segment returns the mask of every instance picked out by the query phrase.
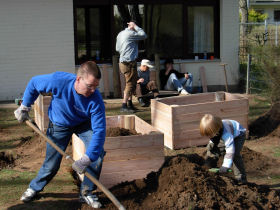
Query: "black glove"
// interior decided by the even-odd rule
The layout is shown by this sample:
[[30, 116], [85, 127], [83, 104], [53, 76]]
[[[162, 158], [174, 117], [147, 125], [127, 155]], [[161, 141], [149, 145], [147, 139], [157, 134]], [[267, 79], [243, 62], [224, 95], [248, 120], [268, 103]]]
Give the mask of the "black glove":
[[217, 159], [209, 157], [207, 157], [204, 164], [207, 168], [212, 168], [216, 167], [217, 163]]
[[85, 153], [80, 159], [75, 161], [72, 165], [73, 171], [74, 169], [77, 173], [82, 174], [86, 171], [87, 165], [88, 167], [91, 163], [91, 160], [89, 158]]
[[227, 173], [229, 169], [229, 168], [221, 166], [219, 169], [219, 173]]
[[209, 139], [215, 144], [213, 145], [217, 146], [218, 145], [222, 136], [223, 130], [223, 128], [221, 128], [217, 134], [212, 138]]

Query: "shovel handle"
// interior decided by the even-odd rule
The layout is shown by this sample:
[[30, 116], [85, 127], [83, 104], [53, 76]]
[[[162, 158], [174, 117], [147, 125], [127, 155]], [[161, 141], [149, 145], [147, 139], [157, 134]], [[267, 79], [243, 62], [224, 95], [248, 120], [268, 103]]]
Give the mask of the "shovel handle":
[[[97, 179], [87, 172], [85, 172], [84, 175], [88, 177], [97, 187], [103, 191], [106, 196], [110, 199], [119, 210], [125, 210], [125, 208], [116, 198], [104, 185], [100, 183]], [[65, 157], [73, 163], [74, 161], [72, 157], [68, 155], [62, 150], [52, 141], [39, 129], [35, 123], [36, 122], [31, 122], [31, 120], [25, 120], [26, 124], [30, 127], [42, 137], [47, 142], [54, 148], [63, 156]]]

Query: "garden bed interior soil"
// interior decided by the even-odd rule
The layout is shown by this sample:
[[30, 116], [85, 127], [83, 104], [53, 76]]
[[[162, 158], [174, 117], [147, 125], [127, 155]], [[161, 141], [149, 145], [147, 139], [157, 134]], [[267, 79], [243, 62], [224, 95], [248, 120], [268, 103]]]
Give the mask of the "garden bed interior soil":
[[125, 136], [136, 135], [140, 135], [140, 133], [137, 133], [135, 129], [128, 129], [117, 127], [111, 127], [106, 129], [106, 137], [110, 137]]

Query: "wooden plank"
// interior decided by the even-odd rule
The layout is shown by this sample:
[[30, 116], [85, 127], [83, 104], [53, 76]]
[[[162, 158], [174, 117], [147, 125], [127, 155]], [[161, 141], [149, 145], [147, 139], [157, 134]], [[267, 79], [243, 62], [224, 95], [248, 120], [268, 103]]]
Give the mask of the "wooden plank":
[[[242, 99], [240, 100], [225, 101], [219, 102], [213, 102], [196, 104], [192, 104], [185, 106], [183, 106], [173, 107], [173, 111], [172, 115], [179, 115], [182, 113], [187, 111], [191, 113], [195, 112], [199, 112], [202, 110], [208, 110], [210, 111], [219, 110], [222, 112], [227, 109], [229, 108], [247, 106], [248, 104], [248, 99]], [[187, 106], [187, 110], [186, 108]]]
[[108, 98], [109, 94], [110, 96], [109, 89], [109, 80], [108, 69], [108, 65], [104, 64], [102, 66], [102, 76], [104, 91], [104, 97], [107, 98]]
[[164, 102], [166, 100], [164, 99], [159, 99], [155, 100], [151, 100], [151, 109], [155, 110], [159, 110], [167, 113], [170, 113], [171, 109], [169, 105]]
[[120, 115], [116, 116], [107, 116], [106, 119], [106, 126], [107, 128], [112, 127], [123, 127], [124, 115]]
[[215, 101], [215, 94], [214, 92], [212, 93], [202, 93], [189, 95], [185, 96], [181, 96], [165, 98], [159, 100], [159, 102], [163, 103], [167, 105], [185, 105], [201, 103], [211, 102]]
[[149, 169], [141, 170], [130, 171], [125, 173], [115, 173], [103, 174], [103, 172], [102, 171], [100, 177], [99, 181], [107, 188], [113, 187], [114, 186], [120, 183], [129, 181], [133, 181], [133, 180], [146, 178], [146, 177], [149, 173], [153, 171], [157, 171], [157, 168], [153, 169]]
[[124, 118], [124, 127], [125, 129], [134, 130], [135, 128], [135, 115], [125, 115]]
[[128, 136], [108, 137], [107, 136], [105, 142], [104, 146], [105, 150], [121, 149], [130, 148], [135, 148], [140, 147], [138, 148], [143, 149], [143, 147], [156, 146], [161, 146], [162, 148], [164, 147], [163, 142], [163, 136], [162, 132], [157, 134], [142, 135]]
[[151, 132], [158, 132], [157, 129], [156, 129], [152, 126], [137, 116], [135, 116], [135, 129], [137, 132], [141, 132], [143, 134], [149, 134]]
[[133, 171], [141, 169], [142, 170], [146, 169], [150, 169], [150, 170], [155, 168], [159, 169], [162, 165], [164, 161], [164, 157], [154, 157], [156, 158], [146, 159], [127, 160], [121, 161], [105, 161], [103, 162], [102, 173], [106, 174], [109, 173], [121, 172], [128, 173], [129, 171]]
[[207, 85], [205, 70], [205, 67], [203, 66], [202, 65], [199, 69], [200, 79], [203, 91], [204, 92], [208, 92]]
[[189, 113], [187, 108], [186, 106], [186, 111], [184, 112], [180, 115], [175, 115], [174, 117], [174, 121], [175, 125], [182, 123], [186, 123], [200, 121], [201, 118], [206, 114], [212, 114], [216, 116], [218, 116], [222, 118], [234, 116], [247, 115], [248, 113], [248, 107], [246, 106], [242, 106], [236, 107], [227, 107], [223, 109], [215, 108], [217, 109], [202, 110], [199, 112], [195, 112]]
[[197, 137], [199, 138], [184, 140], [179, 140], [174, 141], [174, 149], [179, 149], [189, 147], [200, 146], [207, 145], [207, 144], [209, 141], [210, 140], [206, 137]]
[[169, 148], [172, 149], [174, 149], [174, 145], [173, 136], [167, 135], [169, 134], [164, 134], [164, 145]]
[[116, 55], [114, 55], [112, 60], [113, 66], [113, 82], [114, 92], [114, 96], [115, 98], [119, 98], [122, 94], [121, 95], [120, 79], [120, 75], [119, 66], [118, 61], [119, 63], [118, 56]]
[[103, 159], [107, 161], [128, 160], [145, 158], [149, 158], [158, 157], [162, 155], [164, 155], [163, 152], [163, 147], [161, 146], [152, 146], [150, 147], [143, 147], [119, 149], [111, 150], [106, 150], [107, 152], [105, 158]]

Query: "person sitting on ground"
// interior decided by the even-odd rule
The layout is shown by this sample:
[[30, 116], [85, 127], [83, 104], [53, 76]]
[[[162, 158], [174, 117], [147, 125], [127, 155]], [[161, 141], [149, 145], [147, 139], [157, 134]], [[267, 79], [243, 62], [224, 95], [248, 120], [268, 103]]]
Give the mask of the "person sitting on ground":
[[246, 129], [242, 127], [240, 123], [234, 120], [222, 120], [221, 118], [214, 116], [210, 114], [205, 114], [202, 118], [200, 122], [200, 134], [203, 136], [207, 136], [210, 140], [207, 146], [207, 151], [205, 165], [210, 168], [216, 167], [218, 160], [221, 155], [224, 155], [223, 165], [219, 168], [219, 173], [227, 173], [233, 164], [233, 171], [236, 179], [238, 183], [243, 184], [247, 182], [246, 174], [244, 166], [242, 157], [240, 153], [242, 149], [245, 140], [246, 134]]
[[140, 66], [137, 70], [138, 74], [138, 78], [136, 88], [136, 93], [135, 93], [140, 105], [140, 106], [144, 107], [148, 105], [148, 103], [146, 103], [143, 97], [143, 96], [151, 91], [153, 92], [153, 97], [156, 98], [159, 94], [158, 88], [155, 81], [154, 80], [150, 80], [150, 68], [154, 68], [153, 67], [148, 59], [143, 59]]
[[[74, 132], [82, 140], [85, 145], [86, 151], [83, 156], [72, 164], [72, 168], [80, 174], [86, 171], [98, 180], [101, 172], [103, 159], [105, 154], [104, 147], [106, 129], [105, 106], [101, 95], [97, 88], [101, 77], [101, 73], [99, 68], [95, 62], [91, 61], [87, 61], [80, 66], [77, 72], [77, 75], [65, 72], [55, 72], [50, 74], [35, 76], [30, 80], [25, 90], [21, 106], [14, 112], [16, 119], [21, 123], [29, 119], [28, 113], [31, 109], [31, 106], [38, 97], [40, 93], [52, 93], [52, 99], [48, 111], [48, 115], [50, 120], [46, 135], [52, 141], [62, 150], [65, 151]], [[19, 200], [26, 202], [32, 201], [39, 192], [43, 191], [44, 187], [52, 180], [59, 170], [62, 159], [62, 155], [47, 142], [45, 160], [36, 177], [30, 182], [29, 186]], [[101, 204], [98, 199], [97, 195], [92, 192], [98, 188], [90, 179], [85, 176], [80, 187], [80, 201], [85, 202], [93, 208], [100, 208]]]
[[168, 90], [176, 90], [181, 94], [186, 95], [191, 93], [192, 91], [192, 87], [193, 77], [191, 73], [181, 73], [177, 71], [173, 68], [173, 60], [171, 59], [167, 59], [164, 64], [165, 68], [166, 69], [161, 70], [160, 73], [161, 89]]

